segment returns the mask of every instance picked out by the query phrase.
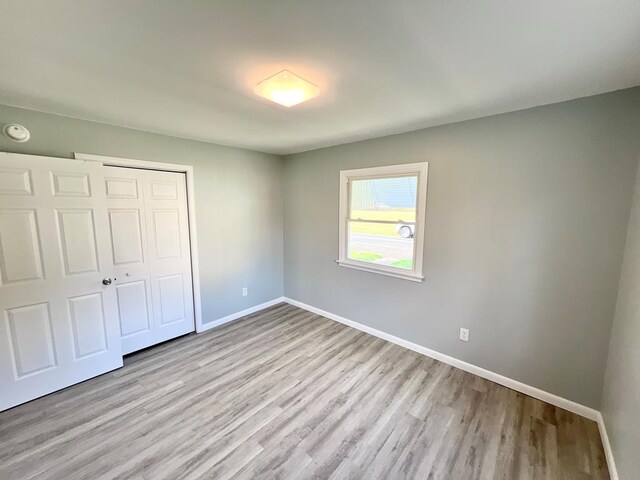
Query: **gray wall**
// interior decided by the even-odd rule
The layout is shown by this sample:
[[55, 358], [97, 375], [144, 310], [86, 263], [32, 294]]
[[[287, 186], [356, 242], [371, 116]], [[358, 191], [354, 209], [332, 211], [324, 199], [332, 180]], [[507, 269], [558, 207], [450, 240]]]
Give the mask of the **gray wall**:
[[[294, 155], [285, 158], [285, 295], [597, 409], [600, 405], [605, 365], [640, 144], [640, 88], [636, 88], [579, 100]], [[335, 263], [338, 253], [338, 177], [340, 169], [429, 161], [424, 283], [418, 283], [340, 267]], [[470, 328], [470, 343], [457, 340], [460, 326]]]
[[640, 174], [637, 180], [624, 257], [616, 310], [613, 325], [605, 379], [602, 407], [602, 412], [613, 451], [620, 479], [636, 479], [640, 468]]
[[[75, 151], [194, 165], [196, 182], [196, 207], [204, 320], [210, 321], [283, 295], [283, 263], [287, 296], [393, 334], [598, 409], [640, 144], [640, 87], [569, 102], [289, 156], [283, 160], [275, 156], [8, 107], [0, 106], [0, 123], [24, 123], [33, 133], [30, 142], [18, 145], [0, 136], [0, 151], [68, 157]], [[425, 161], [430, 161], [425, 254], [425, 282], [419, 284], [336, 266], [338, 235], [338, 174], [341, 169]], [[615, 353], [627, 335], [619, 312], [614, 331], [605, 405], [608, 409], [637, 392], [621, 393]], [[472, 329], [469, 344], [457, 340], [460, 325]], [[250, 296], [241, 297], [241, 287], [249, 286]], [[284, 260], [282, 175], [284, 179]], [[613, 415], [607, 415], [617, 433]]]
[[[283, 292], [283, 262], [282, 159], [277, 156], [182, 139], [4, 106], [0, 106], [0, 124], [19, 123], [30, 129], [32, 136], [30, 142], [23, 144], [15, 143], [0, 135], [0, 151], [73, 158], [73, 152], [89, 153], [192, 165], [194, 169], [203, 322], [211, 321], [281, 296]], [[241, 297], [241, 291], [244, 286], [249, 287], [249, 296]]]

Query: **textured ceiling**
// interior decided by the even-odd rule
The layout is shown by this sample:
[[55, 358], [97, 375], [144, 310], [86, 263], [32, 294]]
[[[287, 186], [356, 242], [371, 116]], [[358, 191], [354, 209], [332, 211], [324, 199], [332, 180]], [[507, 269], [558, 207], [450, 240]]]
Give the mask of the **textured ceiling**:
[[[640, 0], [483, 0], [393, 0], [292, 0], [166, 1], [154, 0], [0, 1], [0, 103], [167, 134], [274, 153], [291, 153], [586, 96], [640, 84]], [[321, 86], [321, 96], [288, 110], [253, 95], [254, 84], [285, 67]]]

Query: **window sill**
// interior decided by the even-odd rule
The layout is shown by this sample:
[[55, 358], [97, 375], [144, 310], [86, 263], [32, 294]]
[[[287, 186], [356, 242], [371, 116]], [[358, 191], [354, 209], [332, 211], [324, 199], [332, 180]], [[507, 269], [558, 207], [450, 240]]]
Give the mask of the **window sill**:
[[362, 271], [398, 278], [415, 282], [422, 282], [425, 278], [412, 272], [403, 273], [405, 272], [397, 272], [369, 266], [365, 264], [358, 263], [345, 261], [336, 260], [339, 266], [346, 267]]

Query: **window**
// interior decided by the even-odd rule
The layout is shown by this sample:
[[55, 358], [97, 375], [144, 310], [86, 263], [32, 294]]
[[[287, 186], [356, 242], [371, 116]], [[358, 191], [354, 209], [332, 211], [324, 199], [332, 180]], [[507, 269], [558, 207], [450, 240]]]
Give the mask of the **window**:
[[426, 203], [427, 179], [427, 163], [410, 164], [340, 171], [340, 242], [339, 265], [416, 281], [422, 281], [422, 260]]

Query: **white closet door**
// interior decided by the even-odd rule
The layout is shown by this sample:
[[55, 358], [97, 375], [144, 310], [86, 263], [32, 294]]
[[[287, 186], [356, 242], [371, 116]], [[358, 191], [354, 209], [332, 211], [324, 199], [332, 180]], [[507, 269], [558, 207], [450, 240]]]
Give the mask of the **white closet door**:
[[195, 330], [191, 262], [186, 191], [186, 176], [182, 173], [146, 171], [144, 175], [145, 203], [150, 259], [153, 308], [157, 343]]
[[120, 324], [124, 354], [191, 332], [195, 330], [186, 190], [185, 174], [115, 167], [105, 167], [109, 215], [118, 300]]
[[114, 287], [103, 284], [102, 280], [112, 274], [103, 172], [103, 167], [99, 163], [24, 155], [0, 153], [0, 315], [0, 411], [122, 366], [121, 349]]
[[126, 354], [153, 345], [155, 341], [152, 311], [149, 257], [147, 244], [146, 223], [141, 170], [111, 167], [105, 167], [105, 183], [107, 199], [112, 261], [114, 265], [115, 288], [118, 307], [118, 314], [123, 353]]

